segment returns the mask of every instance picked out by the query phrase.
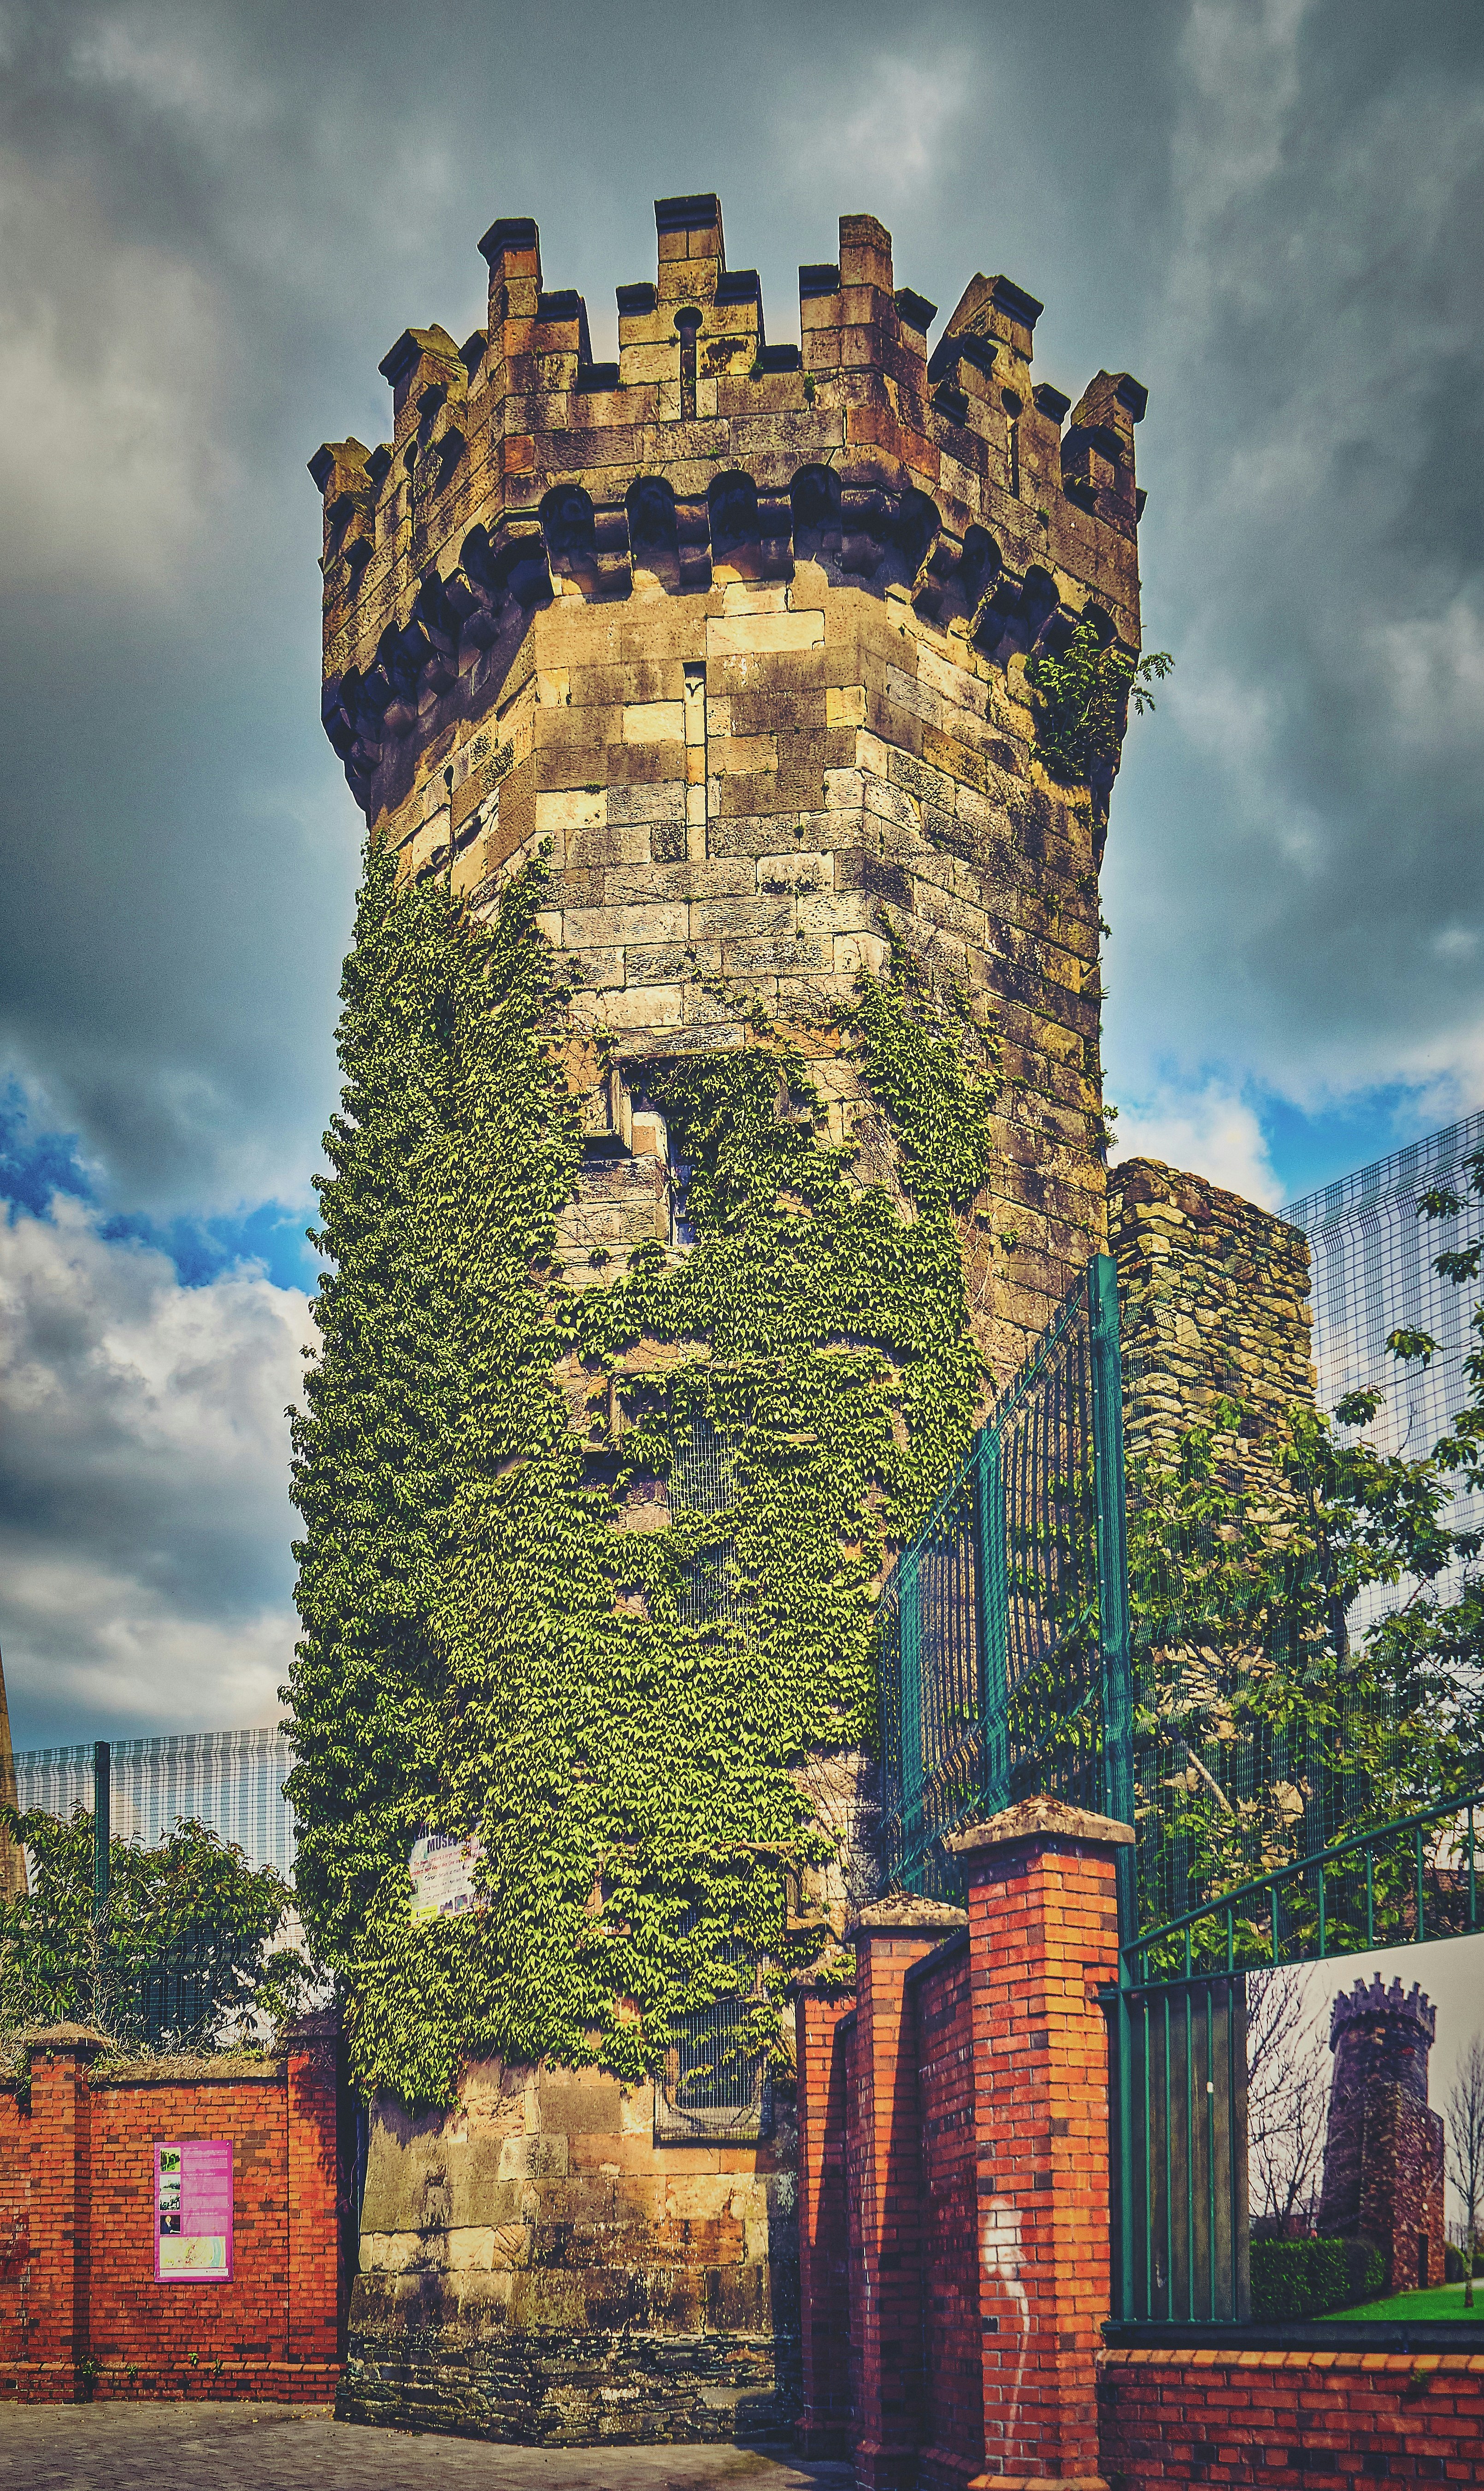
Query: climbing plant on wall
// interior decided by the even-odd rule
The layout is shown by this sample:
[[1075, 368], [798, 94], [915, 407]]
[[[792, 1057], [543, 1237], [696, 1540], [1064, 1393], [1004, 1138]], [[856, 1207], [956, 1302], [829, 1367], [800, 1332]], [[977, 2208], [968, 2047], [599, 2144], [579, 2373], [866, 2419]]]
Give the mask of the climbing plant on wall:
[[1035, 653], [1026, 659], [1025, 679], [1031, 692], [1038, 755], [1052, 776], [1067, 783], [1088, 782], [1099, 810], [1104, 811], [1119, 762], [1130, 699], [1140, 714], [1155, 706], [1150, 685], [1170, 673], [1175, 660], [1167, 652], [1150, 652], [1139, 659], [1116, 642], [1103, 644], [1091, 620], [1077, 625], [1063, 650]]
[[[651, 1090], [688, 1175], [688, 1252], [645, 1245], [609, 1287], [573, 1285], [557, 1261], [557, 1218], [576, 1187], [581, 1138], [562, 1066], [564, 1000], [536, 921], [539, 867], [510, 883], [492, 926], [473, 924], [438, 881], [397, 889], [391, 859], [370, 846], [342, 992], [342, 1107], [328, 1135], [319, 1242], [329, 1263], [317, 1308], [321, 1346], [293, 1423], [303, 1636], [289, 1685], [302, 1908], [345, 1990], [355, 2078], [418, 2102], [449, 2100], [467, 2054], [600, 2062], [628, 2079], [660, 2066], [680, 2015], [739, 1984], [734, 1939], [776, 1966], [818, 1941], [789, 1938], [783, 1879], [821, 1851], [796, 1768], [810, 1746], [858, 1744], [872, 1732], [871, 1590], [887, 1541], [909, 1534], [968, 1441], [984, 1379], [968, 1322], [955, 1219], [986, 1179], [996, 1047], [960, 997], [934, 997], [898, 948], [830, 1038], [851, 1052], [894, 1143], [904, 1201], [853, 1181], [854, 1145], [833, 1143], [802, 1056], [761, 1027], [749, 1047], [651, 1068]], [[666, 1479], [677, 1443], [698, 1420], [728, 1449], [725, 1513], [676, 1505], [666, 1529], [624, 1529], [626, 1500]], [[422, 1830], [482, 1836], [484, 1909], [414, 1923], [407, 1855]], [[712, 1610], [687, 1596], [699, 1569], [723, 1568], [739, 1596]], [[757, 2037], [776, 2037], [776, 2007], [760, 1998]]]

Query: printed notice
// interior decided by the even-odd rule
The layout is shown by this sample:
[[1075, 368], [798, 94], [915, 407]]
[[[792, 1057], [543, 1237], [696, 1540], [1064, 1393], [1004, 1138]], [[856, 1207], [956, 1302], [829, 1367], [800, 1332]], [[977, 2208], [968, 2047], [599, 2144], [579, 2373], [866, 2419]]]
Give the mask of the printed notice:
[[230, 2140], [193, 2140], [155, 2145], [156, 2279], [160, 2281], [223, 2280], [231, 2276], [233, 2235], [233, 2152]]
[[409, 1864], [414, 1892], [412, 1918], [416, 1921], [451, 1914], [465, 1914], [481, 1907], [483, 1898], [475, 1891], [474, 1873], [483, 1852], [480, 1838], [476, 1834], [464, 1838], [437, 1835], [422, 1837], [414, 1844]]

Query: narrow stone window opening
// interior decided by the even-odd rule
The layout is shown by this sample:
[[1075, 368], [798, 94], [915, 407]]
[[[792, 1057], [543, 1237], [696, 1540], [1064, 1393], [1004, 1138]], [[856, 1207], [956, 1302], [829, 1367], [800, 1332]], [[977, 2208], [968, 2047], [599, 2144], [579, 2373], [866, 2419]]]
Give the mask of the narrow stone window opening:
[[[655, 2142], [682, 2142], [705, 2136], [755, 2142], [770, 2134], [772, 2122], [771, 2084], [766, 2055], [751, 2044], [744, 2029], [762, 1988], [762, 1963], [742, 1939], [734, 1937], [715, 1951], [736, 1973], [737, 1988], [706, 2005], [680, 2015], [667, 2056], [664, 2076], [655, 2089]], [[701, 1915], [693, 1906], [682, 1923], [682, 1937], [693, 1934]]]
[[680, 367], [681, 421], [693, 421], [696, 415], [697, 337], [703, 315], [693, 308], [684, 308], [676, 314], [676, 326], [681, 341]]

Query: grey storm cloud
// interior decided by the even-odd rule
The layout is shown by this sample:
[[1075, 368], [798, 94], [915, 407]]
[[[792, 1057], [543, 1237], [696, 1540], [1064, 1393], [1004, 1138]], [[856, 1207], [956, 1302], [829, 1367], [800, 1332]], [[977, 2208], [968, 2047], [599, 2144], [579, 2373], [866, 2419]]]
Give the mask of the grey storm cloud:
[[1109, 1072], [1129, 1139], [1272, 1194], [1256, 1100], [1313, 1106], [1403, 1082], [1446, 1114], [1479, 1096], [1484, 619], [1479, 234], [1484, 228], [1484, 20], [1474, 0], [1141, 0], [888, 8], [880, 0], [760, 1], [684, 20], [655, 5], [282, 5], [0, 3], [0, 661], [7, 914], [0, 1048], [41, 1125], [79, 1134], [91, 1201], [6, 1233], [12, 1388], [30, 1394], [5, 1475], [8, 1674], [33, 1721], [268, 1719], [292, 1632], [282, 1404], [295, 1392], [304, 1301], [247, 1273], [186, 1291], [163, 1259], [106, 1235], [110, 1206], [163, 1217], [305, 1200], [335, 1086], [332, 1036], [361, 824], [318, 724], [318, 504], [304, 464], [320, 440], [390, 428], [378, 360], [409, 322], [468, 333], [483, 310], [477, 237], [497, 214], [537, 216], [548, 282], [586, 292], [597, 352], [614, 352], [614, 286], [653, 272], [655, 195], [715, 188], [734, 264], [759, 266], [771, 334], [797, 335], [797, 264], [833, 256], [837, 216], [871, 209], [893, 228], [899, 277], [949, 309], [975, 270], [1002, 270], [1044, 300], [1036, 368], [1073, 393], [1100, 366], [1133, 369], [1151, 391], [1140, 440], [1147, 636], [1178, 668], [1130, 742], [1109, 840]]
[[1467, 11], [1395, 15], [1270, 2], [1265, 9], [1195, 8], [1181, 40], [1182, 80], [1170, 136], [1172, 189], [1149, 352], [1153, 396], [1140, 449], [1151, 495], [1144, 550], [1149, 613], [1180, 660], [1157, 725], [1136, 739], [1120, 797], [1105, 910], [1113, 923], [1111, 1052], [1123, 1079], [1217, 1064], [1307, 1107], [1395, 1079], [1432, 1087], [1444, 1113], [1477, 1099], [1484, 1059], [1481, 1009], [1481, 767], [1484, 757], [1484, 522], [1474, 479], [1484, 446], [1484, 321], [1476, 235], [1484, 222], [1484, 22]]

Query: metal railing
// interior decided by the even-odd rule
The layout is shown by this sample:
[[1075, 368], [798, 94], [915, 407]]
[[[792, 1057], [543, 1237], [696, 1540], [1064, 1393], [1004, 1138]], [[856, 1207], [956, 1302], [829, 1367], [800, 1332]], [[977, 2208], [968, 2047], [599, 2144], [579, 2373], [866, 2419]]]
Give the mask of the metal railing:
[[996, 1406], [917, 1538], [900, 1554], [882, 1593], [877, 1628], [885, 1791], [884, 1850], [887, 1885], [950, 1895], [961, 1882], [944, 1838], [956, 1828], [1041, 1791], [1132, 1821], [1132, 1744], [1117, 1274], [1111, 1257], [1094, 1256]]
[[1484, 1793], [1471, 1793], [1376, 1828], [1258, 1878], [1158, 1926], [1139, 1932], [1122, 1949], [1134, 1986], [1363, 1952], [1376, 1949], [1475, 1933], [1482, 1927], [1477, 1819], [1484, 1813]]
[[1384, 1947], [1476, 1933], [1482, 1927], [1478, 1842], [1484, 1793], [1469, 1792], [1432, 1808], [1373, 1829], [1254, 1879], [1152, 1928], [1124, 1930], [1119, 1988], [1107, 2000], [1115, 2015], [1113, 2132], [1114, 2318], [1121, 2323], [1243, 2323], [1249, 2318], [1246, 2128], [1246, 1974], [1279, 1964], [1324, 1960]]

